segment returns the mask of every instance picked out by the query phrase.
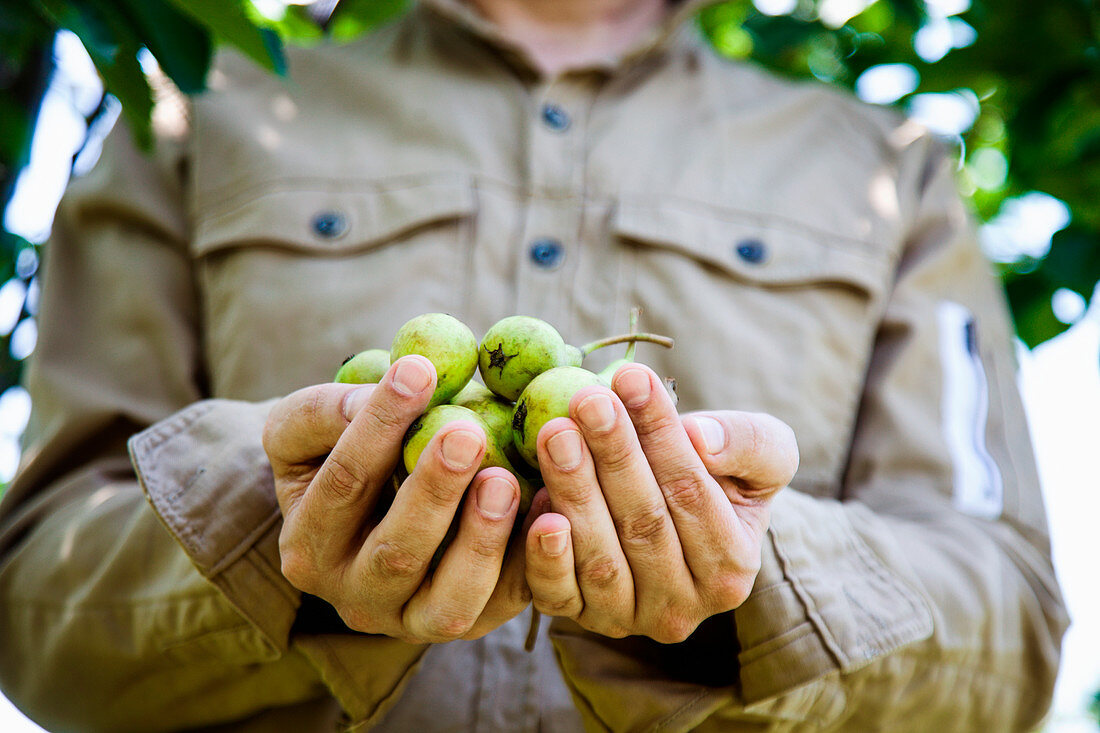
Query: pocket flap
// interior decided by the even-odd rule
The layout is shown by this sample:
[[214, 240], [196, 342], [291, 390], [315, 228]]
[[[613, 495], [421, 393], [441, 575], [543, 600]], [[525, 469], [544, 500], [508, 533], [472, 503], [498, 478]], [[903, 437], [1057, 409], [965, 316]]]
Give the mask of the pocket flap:
[[873, 295], [883, 290], [890, 259], [883, 253], [876, 253], [868, 243], [818, 231], [794, 222], [759, 219], [741, 212], [727, 212], [662, 203], [657, 205], [619, 202], [611, 225], [619, 236], [645, 246], [665, 248], [696, 258], [737, 278], [761, 285], [779, 287], [818, 284], [837, 284], [851, 286]]
[[273, 186], [245, 197], [206, 215], [199, 213], [192, 248], [196, 256], [239, 246], [272, 246], [319, 254], [341, 254], [368, 249], [421, 226], [471, 216], [476, 206], [474, 191], [470, 181], [456, 179], [384, 185], [365, 185], [361, 182], [338, 182], [325, 187]]

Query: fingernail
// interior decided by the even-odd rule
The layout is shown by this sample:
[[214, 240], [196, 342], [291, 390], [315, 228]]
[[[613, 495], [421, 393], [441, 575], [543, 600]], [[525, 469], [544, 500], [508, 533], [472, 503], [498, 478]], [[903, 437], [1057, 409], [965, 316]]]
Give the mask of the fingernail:
[[366, 385], [368, 386], [359, 387], [350, 391], [344, 396], [341, 407], [342, 413], [349, 422], [361, 411], [368, 401], [375, 387], [374, 385]]
[[507, 514], [512, 505], [515, 491], [512, 484], [503, 478], [491, 477], [482, 482], [478, 487], [476, 496], [478, 506], [482, 512], [493, 518], [501, 518]]
[[474, 433], [466, 430], [456, 430], [444, 436], [442, 447], [442, 454], [445, 461], [455, 470], [469, 469], [477, 458], [482, 446], [482, 439]]
[[724, 449], [726, 442], [726, 437], [723, 425], [713, 418], [700, 416], [693, 419], [698, 427], [703, 440], [706, 451], [710, 454], [715, 454], [720, 452]]
[[565, 552], [568, 536], [568, 529], [556, 532], [539, 536], [540, 545], [544, 553], [551, 556], [559, 556]]
[[651, 394], [651, 385], [649, 375], [641, 368], [623, 369], [617, 376], [615, 383], [616, 390], [622, 400], [627, 407], [639, 407], [647, 401]]
[[429, 386], [431, 381], [431, 375], [427, 365], [421, 359], [404, 359], [399, 362], [393, 377], [394, 388], [399, 392], [407, 396], [413, 396], [419, 394]]
[[595, 393], [583, 399], [577, 408], [577, 416], [582, 425], [592, 431], [606, 431], [614, 425], [616, 417], [614, 407], [609, 397], [603, 393]]
[[582, 457], [581, 437], [579, 433], [574, 430], [565, 430], [555, 434], [547, 440], [546, 447], [551, 459], [558, 468], [565, 471], [573, 470], [580, 464]]

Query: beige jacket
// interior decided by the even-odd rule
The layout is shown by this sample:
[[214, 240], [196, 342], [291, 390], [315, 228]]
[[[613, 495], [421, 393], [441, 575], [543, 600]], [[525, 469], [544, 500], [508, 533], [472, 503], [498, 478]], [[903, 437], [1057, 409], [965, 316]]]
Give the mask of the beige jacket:
[[[7, 695], [42, 725], [57, 730], [149, 731], [203, 727], [239, 731], [322, 731], [336, 727], [476, 731], [595, 730], [1015, 730], [1036, 726], [1049, 702], [1065, 618], [1050, 560], [1046, 522], [1019, 397], [1007, 311], [953, 188], [951, 162], [925, 132], [895, 115], [820, 85], [791, 83], [711, 53], [681, 9], [660, 32], [623, 58], [553, 79], [540, 78], [523, 56], [460, 5], [436, 0], [361, 42], [292, 52], [290, 79], [279, 80], [240, 60], [227, 59], [193, 107], [189, 132], [162, 143], [155, 161], [133, 152], [125, 130], [114, 133], [95, 172], [71, 185], [45, 256], [39, 342], [28, 380], [35, 407], [22, 471], [0, 505], [0, 680]], [[557, 325], [572, 344], [621, 331], [634, 305], [644, 307], [644, 327], [676, 338], [671, 353], [642, 346], [638, 357], [679, 382], [680, 407], [767, 411], [794, 427], [801, 451], [801, 470], [777, 500], [755, 590], [738, 610], [709, 620], [683, 645], [603, 638], [556, 620], [531, 655], [521, 651], [527, 614], [480, 641], [421, 647], [324, 625], [278, 571], [279, 513], [259, 434], [272, 398], [330, 378], [348, 352], [388, 344], [399, 324], [419, 312], [449, 311], [480, 333], [505, 314], [536, 314]]]

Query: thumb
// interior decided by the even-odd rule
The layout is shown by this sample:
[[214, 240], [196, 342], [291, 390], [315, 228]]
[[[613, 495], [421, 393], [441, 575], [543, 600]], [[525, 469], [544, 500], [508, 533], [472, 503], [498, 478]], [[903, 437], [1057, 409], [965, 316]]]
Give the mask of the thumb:
[[686, 414], [682, 419], [686, 432], [708, 471], [714, 476], [731, 478], [752, 493], [774, 493], [789, 484], [798, 468], [799, 458], [796, 438], [793, 431], [786, 423], [768, 414], [733, 411], [711, 411]]

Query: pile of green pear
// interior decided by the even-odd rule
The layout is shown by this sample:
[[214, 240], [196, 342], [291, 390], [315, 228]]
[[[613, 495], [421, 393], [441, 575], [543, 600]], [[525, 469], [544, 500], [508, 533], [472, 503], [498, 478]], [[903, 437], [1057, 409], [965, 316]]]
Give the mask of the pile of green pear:
[[[437, 372], [437, 385], [426, 411], [409, 428], [404, 439], [401, 469], [410, 474], [424, 450], [441, 427], [455, 420], [468, 420], [482, 426], [488, 441], [481, 467], [502, 467], [516, 475], [521, 490], [520, 513], [526, 513], [536, 490], [543, 484], [535, 445], [540, 428], [555, 417], [567, 417], [570, 401], [577, 391], [591, 385], [608, 385], [618, 367], [633, 361], [637, 342], [648, 342], [671, 348], [673, 340], [660, 335], [636, 332], [639, 310], [633, 310], [630, 319], [630, 332], [594, 341], [578, 348], [566, 343], [555, 327], [538, 318], [520, 315], [507, 317], [494, 324], [478, 342], [470, 327], [446, 313], [428, 313], [414, 317], [399, 328], [389, 349], [368, 349], [346, 359], [335, 375], [335, 382], [356, 384], [379, 383], [393, 361], [413, 353], [429, 358]], [[597, 373], [584, 368], [581, 363], [593, 350], [625, 342], [628, 352]]]

